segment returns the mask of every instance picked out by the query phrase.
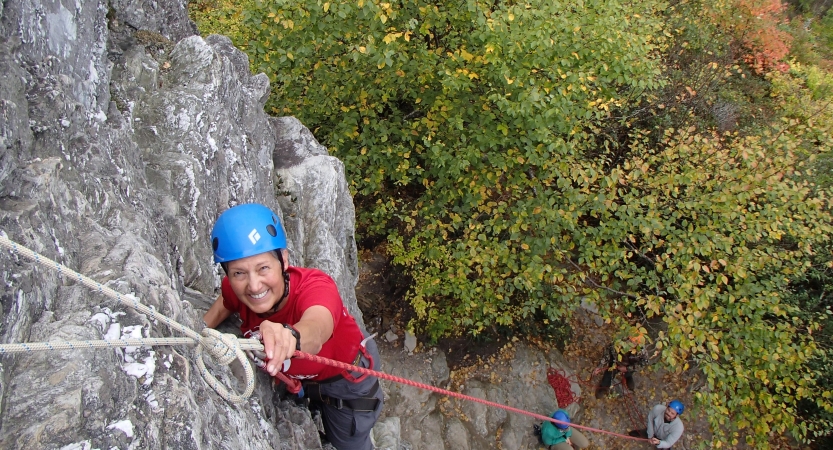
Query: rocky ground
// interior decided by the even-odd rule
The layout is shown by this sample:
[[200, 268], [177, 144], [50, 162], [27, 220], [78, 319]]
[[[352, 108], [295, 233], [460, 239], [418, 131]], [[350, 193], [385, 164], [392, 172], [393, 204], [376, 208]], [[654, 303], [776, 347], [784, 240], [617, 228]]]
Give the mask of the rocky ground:
[[[435, 357], [442, 349], [443, 358], [450, 369], [449, 379], [442, 382], [441, 387], [453, 390], [474, 380], [496, 383], [508, 376], [510, 366], [519, 364], [514, 349], [523, 346], [539, 349], [545, 353], [556, 347], [556, 343], [522, 338], [516, 343], [498, 342], [486, 346], [460, 340], [439, 343], [436, 347], [425, 347], [417, 341], [417, 348], [411, 353], [405, 348], [404, 327], [408, 314], [402, 308], [402, 292], [394, 285], [386, 266], [386, 259], [379, 253], [363, 252], [360, 256], [360, 274], [357, 297], [369, 327], [381, 335], [377, 339], [383, 359], [388, 366], [394, 365], [397, 371], [407, 373], [421, 373], [435, 363]], [[599, 377], [589, 380], [591, 371], [597, 366], [611, 330], [590, 312], [581, 310], [574, 316], [572, 339], [564, 345], [564, 356], [575, 372], [582, 391], [575, 423], [623, 434], [640, 424], [636, 414], [645, 415], [651, 406], [674, 399], [682, 400], [688, 407], [683, 417], [687, 432], [674, 448], [681, 449], [704, 448], [703, 443], [710, 442], [711, 438], [704, 413], [693, 406], [691, 388], [698, 386], [698, 376], [693, 370], [677, 375], [661, 370], [656, 363], [635, 375], [635, 390], [631, 401], [623, 396], [621, 387], [613, 389], [607, 397], [596, 399], [591, 388]], [[598, 433], [587, 433], [593, 449], [648, 449], [653, 447], [645, 443], [630, 441]], [[443, 407], [440, 399], [440, 410], [447, 420], [460, 411], [452, 407]], [[546, 377], [546, 367], [541, 366], [530, 375], [534, 378]], [[498, 438], [493, 437], [494, 448], [504, 448]], [[395, 405], [387, 405], [386, 412], [395, 409]], [[397, 339], [390, 341], [384, 337], [393, 338], [392, 329]], [[629, 404], [640, 411], [629, 410]], [[453, 447], [446, 439], [446, 448]], [[544, 410], [534, 412], [548, 414]], [[414, 409], [413, 414], [421, 413]]]

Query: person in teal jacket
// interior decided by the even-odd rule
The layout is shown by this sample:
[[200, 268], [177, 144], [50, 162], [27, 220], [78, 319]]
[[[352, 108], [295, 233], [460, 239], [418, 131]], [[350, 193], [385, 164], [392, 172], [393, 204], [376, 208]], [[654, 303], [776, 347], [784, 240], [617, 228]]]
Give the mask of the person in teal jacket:
[[566, 411], [559, 409], [553, 413], [552, 418], [562, 423], [554, 423], [546, 420], [541, 427], [541, 437], [543, 444], [548, 446], [549, 450], [565, 450], [582, 449], [589, 446], [589, 441], [581, 432], [570, 427], [570, 419]]

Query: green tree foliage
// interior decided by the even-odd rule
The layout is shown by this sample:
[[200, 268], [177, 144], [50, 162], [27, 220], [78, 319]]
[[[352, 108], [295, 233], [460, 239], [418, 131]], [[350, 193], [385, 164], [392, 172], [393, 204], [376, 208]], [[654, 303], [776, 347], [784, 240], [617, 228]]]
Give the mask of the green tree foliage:
[[796, 156], [802, 162], [806, 161], [810, 172], [804, 177], [813, 182], [820, 188], [833, 188], [833, 134], [833, 74], [814, 66], [805, 66], [794, 64], [788, 74], [773, 73], [768, 76], [770, 87], [769, 95], [773, 103], [779, 107], [777, 120], [788, 126], [798, 136]]
[[189, 17], [199, 25], [200, 30], [203, 35], [214, 34], [223, 34], [230, 38], [235, 46], [245, 51], [247, 44], [251, 37], [249, 30], [242, 25], [242, 12], [252, 8], [255, 0], [192, 0], [189, 5]]
[[[797, 403], [803, 399], [814, 401], [830, 394], [826, 389], [817, 390], [816, 376], [808, 364], [821, 354], [811, 334], [820, 327], [786, 299], [791, 280], [806, 271], [810, 259], [826, 240], [831, 230], [826, 198], [814, 192], [811, 184], [797, 179], [794, 166], [796, 141], [790, 131], [783, 130], [735, 140], [707, 137], [688, 131], [666, 130], [661, 151], [649, 147], [635, 153], [643, 154], [612, 172], [596, 203], [588, 208], [585, 216], [597, 219], [598, 225], [587, 227], [572, 236], [579, 254], [578, 261], [603, 289], [622, 293], [622, 311], [661, 317], [668, 327], [655, 342], [668, 366], [680, 370], [695, 362], [707, 377], [707, 388], [695, 394], [711, 411], [709, 418], [715, 431], [727, 431], [714, 444], [735, 444], [741, 431], [754, 446], [765, 446], [771, 432], [783, 433], [788, 430], [803, 436], [802, 423], [796, 422]], [[599, 301], [612, 309], [616, 303]], [[647, 138], [636, 139], [637, 148]], [[829, 408], [829, 400], [821, 400]]]
[[[631, 327], [622, 317], [660, 318], [666, 326], [654, 341], [666, 366], [679, 372], [695, 364], [706, 376], [707, 386], [696, 393], [717, 435], [713, 446], [733, 446], [739, 439], [764, 448], [773, 434], [789, 431], [800, 438], [823, 434], [833, 416], [827, 338], [833, 334], [821, 311], [810, 304], [809, 287], [827, 261], [831, 220], [824, 171], [830, 146], [828, 74], [809, 68], [756, 76], [781, 64], [787, 40], [772, 15], [756, 23], [755, 12], [773, 13], [781, 8], [773, 1], [682, 2], [593, 0], [587, 1], [480, 2], [475, 0], [443, 5], [415, 0], [387, 3], [368, 1], [253, 0], [240, 10], [209, 14], [235, 26], [255, 69], [270, 74], [275, 92], [267, 105], [273, 113], [297, 115], [346, 166], [355, 196], [362, 233], [386, 238], [395, 261], [412, 280], [408, 295], [417, 315], [411, 326], [432, 338], [543, 326], [565, 320], [583, 298], [595, 302], [605, 317]], [[731, 103], [739, 97], [757, 109], [738, 133], [721, 134], [704, 128], [706, 114], [720, 102]], [[762, 54], [767, 63], [742, 60], [742, 56]]]
[[[415, 280], [409, 296], [421, 320], [414, 324], [434, 337], [463, 332], [479, 333], [495, 326], [512, 326], [541, 314], [549, 321], [561, 317], [575, 303], [574, 290], [552, 280], [572, 272], [557, 246], [561, 209], [571, 209], [565, 189], [584, 195], [569, 177], [575, 176], [579, 184], [587, 177], [581, 155], [591, 142], [587, 131], [608, 119], [611, 111], [637, 99], [640, 92], [660, 86], [657, 58], [661, 23], [655, 15], [663, 3], [650, 0], [627, 6], [612, 1], [511, 3], [468, 1], [450, 8], [413, 0], [396, 4], [364, 2], [268, 2], [248, 15], [247, 27], [258, 30], [249, 47], [255, 66], [272, 75], [277, 93], [271, 104], [275, 113], [296, 115], [314, 128], [316, 136], [345, 162], [358, 201], [359, 221], [368, 233], [388, 233], [395, 259]], [[542, 280], [554, 287], [542, 290]]]
[[[831, 125], [833, 121], [833, 75], [814, 66], [802, 66], [795, 63], [788, 74], [771, 74], [769, 78], [772, 84], [771, 95], [775, 102], [781, 106], [781, 122], [799, 137], [795, 155], [797, 160], [806, 162], [807, 171], [803, 175], [804, 179], [813, 181], [815, 189], [829, 190], [833, 184], [833, 171]], [[819, 323], [819, 330], [812, 335], [819, 351], [807, 362], [820, 397], [833, 388], [833, 301], [829, 298], [833, 283], [833, 250], [829, 242], [819, 249], [807, 262], [807, 270], [796, 274], [787, 293], [786, 300], [798, 310], [801, 320]], [[799, 417], [807, 420], [807, 432], [810, 437], [823, 437], [827, 441], [819, 440], [820, 449], [833, 442], [832, 426], [833, 414], [827, 402], [807, 398], [797, 404]]]

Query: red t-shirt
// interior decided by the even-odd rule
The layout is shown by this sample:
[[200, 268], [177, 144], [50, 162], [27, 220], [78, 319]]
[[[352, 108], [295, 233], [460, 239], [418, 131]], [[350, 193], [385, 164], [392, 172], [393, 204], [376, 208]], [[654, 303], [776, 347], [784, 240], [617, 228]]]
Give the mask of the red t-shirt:
[[[289, 266], [288, 271], [290, 275], [290, 284], [289, 295], [281, 309], [267, 318], [262, 318], [248, 308], [234, 293], [227, 276], [221, 281], [224, 308], [238, 313], [242, 320], [241, 329], [243, 333], [257, 329], [264, 320], [279, 323], [296, 324], [301, 318], [306, 309], [315, 305], [325, 306], [332, 314], [334, 325], [333, 335], [323, 345], [318, 355], [327, 358], [351, 364], [357, 356], [363, 336], [355, 320], [348, 312], [341, 299], [334, 281], [321, 270]], [[337, 368], [298, 358], [292, 358], [288, 369], [284, 370], [285, 374], [296, 379], [311, 379], [320, 381], [339, 374], [343, 371]]]

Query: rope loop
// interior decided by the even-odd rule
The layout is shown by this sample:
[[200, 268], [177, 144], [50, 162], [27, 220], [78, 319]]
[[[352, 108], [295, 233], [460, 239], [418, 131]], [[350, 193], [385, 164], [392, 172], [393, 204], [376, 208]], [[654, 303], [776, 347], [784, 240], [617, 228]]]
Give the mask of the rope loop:
[[[209, 385], [224, 399], [237, 404], [244, 403], [254, 390], [254, 372], [236, 336], [227, 333], [223, 333], [211, 328], [204, 328], [201, 333], [202, 337], [195, 352], [196, 362], [202, 376]], [[203, 349], [213, 357], [218, 364], [228, 365], [236, 359], [240, 361], [245, 373], [245, 380], [246, 386], [242, 394], [238, 394], [231, 391], [217, 380], [206, 368], [203, 358]]]

